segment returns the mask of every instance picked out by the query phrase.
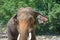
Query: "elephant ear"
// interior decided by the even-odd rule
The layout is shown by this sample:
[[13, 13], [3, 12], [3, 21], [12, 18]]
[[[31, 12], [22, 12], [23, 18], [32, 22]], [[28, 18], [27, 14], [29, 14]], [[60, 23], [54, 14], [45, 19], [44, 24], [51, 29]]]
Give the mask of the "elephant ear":
[[17, 16], [17, 14], [13, 16], [13, 19], [15, 23], [18, 23]]
[[41, 24], [40, 23], [41, 21], [39, 23], [40, 18], [41, 19], [40, 16], [44, 16], [38, 12], [34, 11], [35, 16], [34, 14], [35, 20], [35, 25]]
[[40, 15], [42, 15], [38, 12], [34, 11], [34, 13], [35, 23], [33, 24], [38, 25], [39, 24], [37, 16], [38, 17]]
[[38, 15], [45, 16], [40, 13], [36, 11], [34, 11], [35, 15], [35, 17], [40, 16]]
[[37, 24], [37, 25], [41, 23], [47, 22], [48, 19], [49, 18], [37, 12], [33, 12], [35, 13], [35, 24]]

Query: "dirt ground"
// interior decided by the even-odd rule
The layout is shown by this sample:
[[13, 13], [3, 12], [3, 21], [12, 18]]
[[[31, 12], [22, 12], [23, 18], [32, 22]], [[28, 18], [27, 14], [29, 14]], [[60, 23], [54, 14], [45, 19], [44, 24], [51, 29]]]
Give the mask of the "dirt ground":
[[7, 38], [0, 38], [0, 40], [7, 40]]
[[[39, 40], [60, 40], [60, 36], [36, 36], [36, 39]], [[7, 40], [7, 38], [0, 38], [0, 40]]]

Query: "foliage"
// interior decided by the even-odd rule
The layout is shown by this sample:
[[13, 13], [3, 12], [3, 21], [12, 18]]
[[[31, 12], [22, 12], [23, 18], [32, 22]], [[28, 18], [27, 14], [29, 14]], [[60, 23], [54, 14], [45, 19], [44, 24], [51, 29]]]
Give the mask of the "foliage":
[[59, 34], [60, 32], [59, 33], [60, 29], [60, 5], [59, 4], [55, 4], [54, 7], [53, 7], [51, 12], [49, 12], [48, 18], [49, 16], [49, 21], [50, 25], [48, 26], [50, 26], [49, 30], [53, 30], [55, 33]]
[[[60, 32], [60, 1], [58, 0], [0, 0], [0, 23], [3, 23], [1, 24], [6, 25], [9, 19], [15, 14], [16, 14], [18, 9], [22, 7], [31, 7], [35, 10], [39, 12], [41, 12], [41, 14], [49, 16], [48, 17], [48, 23], [46, 24], [41, 24], [35, 29], [37, 29], [36, 33], [39, 34], [59, 34]], [[40, 33], [37, 33], [38, 32]]]

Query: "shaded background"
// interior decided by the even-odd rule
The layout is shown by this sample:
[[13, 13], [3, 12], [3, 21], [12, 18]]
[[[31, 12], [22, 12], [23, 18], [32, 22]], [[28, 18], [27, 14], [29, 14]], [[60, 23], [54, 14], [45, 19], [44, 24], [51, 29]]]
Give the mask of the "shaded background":
[[[46, 35], [44, 34], [49, 35], [60, 35], [60, 0], [0, 0], [0, 32], [5, 31], [4, 27], [5, 28], [8, 26], [6, 25], [9, 19], [15, 14], [17, 14], [17, 10], [22, 7], [31, 7], [35, 10], [39, 12], [44, 15], [47, 15], [48, 17], [48, 23], [46, 24], [42, 23], [37, 27], [36, 28], [36, 34], [39, 35]], [[4, 29], [1, 29], [2, 28]]]

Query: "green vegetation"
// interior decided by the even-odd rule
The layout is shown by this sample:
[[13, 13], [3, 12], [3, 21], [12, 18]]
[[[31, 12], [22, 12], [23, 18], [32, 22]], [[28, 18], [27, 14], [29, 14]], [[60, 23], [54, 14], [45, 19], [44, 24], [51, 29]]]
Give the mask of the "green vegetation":
[[[22, 7], [31, 7], [35, 10], [42, 13], [43, 15], [47, 15], [48, 17], [48, 24], [40, 24], [40, 26], [35, 29], [37, 29], [36, 33], [38, 34], [60, 34], [60, 0], [0, 0], [0, 23], [2, 23], [2, 25], [6, 25], [9, 19], [15, 14], [16, 14], [18, 9]], [[38, 32], [39, 32], [40, 33], [38, 33]]]

